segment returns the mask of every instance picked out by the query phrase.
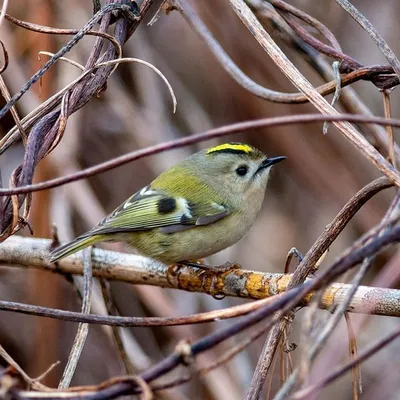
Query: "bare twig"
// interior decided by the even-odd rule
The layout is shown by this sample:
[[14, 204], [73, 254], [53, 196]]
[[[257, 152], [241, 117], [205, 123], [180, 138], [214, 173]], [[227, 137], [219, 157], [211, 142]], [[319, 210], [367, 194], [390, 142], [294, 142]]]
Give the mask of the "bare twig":
[[[373, 187], [379, 182], [375, 181], [357, 193], [342, 209], [327, 228], [317, 240], [301, 261], [299, 266], [296, 269], [291, 280], [288, 284], [288, 289], [303, 283], [309, 274], [316, 270], [316, 264], [327, 250], [356, 212], [370, 197], [374, 192]], [[285, 319], [281, 324], [274, 327], [269, 334], [258, 362], [248, 394], [248, 399], [258, 399], [261, 393], [262, 387], [272, 361], [270, 354], [274, 354], [277, 346], [280, 341], [282, 332], [288, 323]], [[290, 385], [294, 385], [298, 375], [298, 368], [280, 391], [283, 397], [289, 389]], [[350, 301], [354, 293], [350, 290], [349, 297], [345, 297], [345, 302]], [[327, 336], [332, 330], [325, 331]], [[354, 291], [358, 286], [353, 286]], [[348, 306], [344, 306], [344, 312]]]
[[281, 117], [266, 118], [252, 121], [241, 122], [212, 129], [205, 132], [178, 139], [173, 140], [144, 149], [132, 152], [78, 172], [73, 174], [35, 184], [33, 184], [12, 189], [0, 189], [0, 196], [22, 194], [56, 187], [101, 173], [138, 159], [195, 143], [223, 136], [230, 134], [241, 133], [245, 131], [254, 131], [258, 129], [270, 126], [274, 126], [289, 125], [297, 123], [306, 123], [324, 121], [343, 121], [371, 123], [378, 124], [384, 126], [390, 124], [396, 127], [400, 127], [400, 120], [394, 119], [388, 120], [384, 118], [376, 117], [367, 117], [362, 115], [344, 114], [327, 116], [318, 114], [304, 114], [302, 115], [292, 115]]
[[[292, 31], [280, 15], [268, 3], [251, 0], [246, 0], [255, 11], [257, 16], [261, 22], [265, 21], [270, 21], [278, 31], [282, 33], [282, 37], [288, 45], [298, 51], [301, 55], [305, 55], [306, 60], [318, 74], [328, 81], [334, 78], [331, 71], [331, 65], [312, 48], [308, 46], [304, 45], [303, 41]], [[357, 114], [362, 114], [372, 116], [372, 112], [364, 103], [352, 87], [347, 87], [347, 89], [342, 91], [341, 102], [347, 111]], [[387, 149], [387, 135], [384, 129], [379, 126], [369, 125], [366, 128], [372, 135], [382, 148]], [[398, 161], [400, 159], [400, 150], [394, 142], [394, 151]], [[274, 3], [277, 7], [282, 1], [277, 1], [275, 0]], [[325, 32], [323, 36], [327, 37], [330, 35]], [[285, 3], [285, 7], [294, 7]], [[321, 89], [315, 88], [321, 93]], [[336, 48], [338, 47], [332, 43], [331, 44]], [[342, 74], [342, 87], [343, 85], [343, 76]], [[306, 15], [305, 19], [311, 16]]]
[[[21, 125], [26, 128], [30, 127], [53, 108], [54, 108], [61, 98], [66, 95], [70, 89], [74, 88], [77, 84], [101, 68], [108, 66], [117, 66], [123, 63], [137, 63], [145, 65], [154, 71], [165, 83], [171, 95], [173, 103], [173, 112], [176, 112], [177, 103], [175, 95], [171, 85], [167, 79], [161, 71], [151, 64], [140, 59], [134, 58], [119, 58], [117, 59], [98, 63], [90, 69], [86, 69], [80, 76], [71, 82], [58, 92], [35, 109], [22, 119]], [[0, 155], [10, 147], [18, 138], [18, 130], [14, 126], [0, 141]], [[64, 57], [60, 57], [59, 60], [68, 60], [68, 62], [80, 68], [75, 62]], [[42, 52], [42, 54], [49, 54], [53, 57], [53, 54], [48, 52]]]
[[[271, 329], [264, 344], [255, 369], [250, 386], [247, 393], [246, 398], [248, 400], [255, 400], [260, 398], [261, 392], [268, 373], [273, 363], [274, 357], [279, 344], [282, 343], [282, 336], [291, 321], [291, 318], [285, 317]], [[288, 253], [285, 264], [284, 273], [287, 274], [289, 270], [289, 265], [294, 254], [300, 263], [304, 259], [301, 254], [296, 248], [292, 248]], [[283, 367], [283, 362], [281, 362], [281, 367]], [[284, 355], [281, 354], [283, 360]], [[292, 315], [294, 318], [294, 313]]]
[[286, 322], [284, 319], [278, 323], [271, 329], [265, 342], [254, 372], [251, 384], [248, 391], [246, 395], [246, 400], [254, 400], [259, 398], [266, 378], [272, 364], [276, 351], [277, 347], [281, 340], [281, 334], [286, 326]]
[[[346, 311], [344, 314], [348, 333], [349, 343], [349, 356], [351, 360], [358, 355], [356, 336], [351, 320], [350, 316]], [[353, 399], [358, 400], [358, 394], [362, 392], [362, 377], [361, 372], [360, 365], [356, 364], [352, 369], [352, 381]]]
[[[60, 389], [64, 389], [68, 388], [74, 374], [87, 337], [89, 328], [89, 324], [80, 322], [78, 328], [77, 333], [70, 353], [66, 367], [58, 387]], [[84, 250], [84, 268], [83, 275], [84, 279], [82, 308], [81, 313], [84, 314], [89, 314], [90, 310], [92, 286], [92, 270], [90, 248]]]
[[379, 34], [372, 24], [347, 0], [334, 0], [369, 34], [369, 35], [377, 45], [388, 61], [393, 68], [399, 79], [400, 79], [400, 62], [394, 53], [383, 38]]
[[[16, 25], [28, 30], [35, 32], [46, 34], [65, 35], [75, 35], [79, 33], [79, 30], [75, 29], [62, 29], [40, 25], [19, 20], [16, 18], [6, 14], [5, 18], [9, 21]], [[90, 36], [95, 36], [99, 37], [104, 38], [110, 41], [115, 47], [118, 58], [122, 56], [122, 49], [120, 44], [113, 36], [106, 33], [93, 30], [89, 30], [84, 34]]]
[[[374, 257], [368, 257], [363, 262], [359, 270], [355, 276], [351, 284], [351, 288], [345, 297], [343, 303], [338, 306], [335, 310], [332, 317], [324, 326], [320, 332], [309, 352], [307, 362], [309, 364], [314, 360], [333, 331], [346, 311], [347, 306], [351, 303], [351, 300], [355, 294], [363, 278], [374, 260]], [[394, 217], [398, 217], [400, 210], [400, 192], [398, 192], [382, 221], [380, 225], [383, 226]], [[299, 376], [300, 369], [298, 367], [292, 374], [290, 378], [280, 390], [277, 395], [276, 399], [284, 398], [294, 387]], [[381, 231], [380, 235], [383, 235], [385, 231]]]
[[[312, 104], [320, 111], [325, 114], [332, 115], [338, 115], [338, 113], [312, 86], [298, 70], [289, 60], [264, 29], [250, 9], [242, 0], [230, 0], [230, 3], [238, 16], [254, 36], [260, 44], [290, 81], [300, 90], [304, 93]], [[394, 169], [392, 165], [385, 160], [351, 124], [343, 122], [332, 122], [354, 146], [382, 172], [396, 183], [400, 187], [400, 174]]]
[[[17, 128], [22, 139], [25, 144], [27, 140], [27, 135], [21, 124], [20, 118], [18, 114], [18, 112], [15, 106], [12, 106], [10, 110]], [[3, 78], [0, 75], [0, 91], [5, 100], [8, 101], [11, 97]]]
[[[336, 50], [341, 51], [341, 46], [340, 44], [332, 32], [323, 24], [320, 21], [297, 8], [281, 0], [268, 0], [273, 6], [280, 9], [290, 13], [309, 25], [314, 28], [318, 30], [320, 34], [324, 36], [324, 37]], [[257, 6], [254, 4], [255, 8]]]
[[[237, 83], [256, 96], [272, 102], [283, 103], [302, 103], [310, 101], [303, 93], [285, 93], [272, 90], [264, 87], [258, 84], [251, 79], [236, 65], [209, 31], [206, 26], [196, 14], [186, 0], [174, 0], [179, 11], [192, 28], [204, 41], [221, 66]], [[353, 62], [354, 67], [360, 65], [359, 69], [341, 77], [342, 80], [341, 85], [344, 87], [360, 79], [369, 79], [376, 83], [385, 84], [389, 87], [398, 84], [398, 80], [393, 81], [388, 79], [388, 83], [384, 78], [383, 82], [376, 79], [376, 74], [380, 75], [385, 73], [389, 74], [393, 72], [393, 68], [385, 66], [376, 66], [361, 68], [361, 65]], [[314, 89], [322, 95], [326, 95], [335, 91], [337, 82], [333, 81]], [[339, 60], [345, 58], [349, 63], [351, 59], [340, 52]]]
[[2, 5], [0, 16], [0, 27], [5, 17], [7, 10], [8, 4], [8, 0], [3, 0]]
[[[396, 166], [396, 160], [394, 146], [394, 140], [393, 127], [389, 125], [385, 127], [387, 132], [388, 138], [389, 160], [393, 165], [395, 168]], [[382, 91], [384, 102], [384, 114], [386, 118], [390, 118], [391, 116], [391, 110], [390, 93], [387, 89]]]
[[[338, 100], [342, 91], [341, 80], [340, 78], [339, 65], [338, 61], [334, 61], [332, 67], [334, 74], [336, 83], [337, 83], [333, 98], [331, 102], [331, 106], [334, 107]], [[325, 122], [323, 126], [323, 134], [326, 134], [328, 130], [329, 124], [328, 122]]]
[[324, 32], [324, 36], [329, 35], [326, 30], [327, 28], [324, 29], [320, 26], [307, 14], [281, 0], [270, 0], [270, 2], [282, 12], [282, 16], [288, 24], [301, 39], [321, 53], [328, 55], [345, 64], [347, 69], [357, 69], [363, 66], [353, 58], [343, 53], [338, 45], [330, 35], [331, 46], [330, 46], [323, 43], [308, 33], [308, 31], [301, 26], [293, 16], [300, 18], [320, 31]]
[[48, 387], [40, 383], [40, 379], [36, 379], [29, 377], [26, 373], [12, 357], [8, 354], [4, 348], [0, 345], [0, 357], [1, 357], [20, 374], [29, 387], [31, 387], [37, 390], [45, 391], [49, 389]]
[[330, 383], [341, 377], [349, 371], [356, 365], [361, 363], [384, 348], [389, 344], [400, 336], [400, 327], [393, 332], [358, 354], [358, 356], [344, 365], [344, 366], [335, 368], [329, 375], [318, 383], [301, 390], [293, 395], [293, 399], [299, 400], [307, 397], [312, 393], [317, 393], [321, 389], [326, 386]]
[[[131, 361], [128, 355], [124, 346], [122, 338], [119, 330], [117, 326], [112, 326], [113, 337], [117, 348], [124, 366], [126, 374], [133, 375], [135, 371]], [[114, 316], [118, 315], [116, 308], [113, 303], [111, 294], [110, 285], [108, 281], [104, 279], [99, 279], [101, 287], [103, 298], [109, 314]]]
[[38, 72], [31, 77], [31, 78], [18, 93], [11, 98], [4, 107], [0, 111], [0, 120], [10, 109], [26, 92], [30, 87], [42, 77], [57, 60], [71, 50], [79, 40], [81, 40], [104, 15], [114, 10], [124, 10], [127, 12], [131, 12], [130, 7], [123, 4], [113, 3], [106, 6], [92, 17], [80, 31], [59, 51], [48, 61], [45, 64]]

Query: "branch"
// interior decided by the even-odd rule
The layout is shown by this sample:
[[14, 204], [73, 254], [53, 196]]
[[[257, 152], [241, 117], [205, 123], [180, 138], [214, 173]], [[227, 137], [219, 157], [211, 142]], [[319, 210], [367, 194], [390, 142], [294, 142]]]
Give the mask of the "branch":
[[372, 39], [377, 45], [388, 61], [397, 75], [400, 80], [400, 63], [398, 59], [395, 54], [383, 38], [379, 34], [372, 24], [347, 0], [335, 0], [346, 12], [350, 14], [353, 19], [367, 32]]
[[10, 99], [7, 103], [0, 111], [0, 120], [11, 108], [29, 89], [32, 85], [40, 79], [59, 58], [63, 56], [73, 48], [79, 40], [81, 40], [105, 14], [117, 9], [124, 10], [128, 12], [132, 11], [128, 5], [113, 3], [106, 6], [92, 17], [85, 25], [82, 29], [79, 30], [71, 40], [48, 61], [45, 64], [39, 71], [32, 76], [20, 91]]
[[[324, 85], [334, 84], [333, 87], [337, 86], [332, 73], [332, 66], [320, 54], [316, 49], [305, 44], [301, 38], [295, 34], [279, 13], [271, 7], [268, 3], [255, 0], [246, 0], [254, 11], [257, 17], [266, 29], [272, 25], [279, 34], [280, 39], [287, 45], [295, 50], [299, 55], [304, 57], [306, 62], [313, 68], [313, 70], [329, 83]], [[346, 112], [354, 114], [362, 114], [372, 116], [372, 112], [365, 104], [352, 87], [347, 87], [347, 89], [341, 92], [341, 102]], [[301, 11], [303, 15], [302, 20], [307, 21], [313, 20], [313, 23], [308, 22], [311, 26], [319, 31], [334, 48], [340, 50], [340, 45], [337, 44], [335, 38], [331, 36], [330, 32], [315, 19]], [[381, 148], [389, 150], [387, 143], [387, 133], [381, 126], [369, 125], [366, 128], [378, 143]], [[394, 142], [394, 150], [397, 160], [400, 161], [400, 150], [398, 145]], [[273, 2], [275, 8], [284, 2], [280, 0], [269, 0], [270, 4]], [[342, 75], [341, 80], [342, 89], [345, 86], [344, 77], [354, 74], [354, 71], [349, 74]], [[289, 5], [285, 2], [285, 9], [289, 9], [293, 11], [293, 6]], [[316, 87], [320, 94], [324, 94], [320, 89], [320, 87]], [[298, 9], [295, 15], [298, 16], [300, 11]], [[360, 72], [360, 68], [355, 71]], [[378, 84], [379, 81], [373, 83]]]
[[375, 354], [379, 351], [383, 349], [389, 344], [400, 336], [400, 326], [394, 330], [394, 331], [361, 352], [359, 354], [357, 357], [343, 365], [344, 366], [337, 367], [332, 371], [324, 378], [319, 382], [301, 390], [293, 395], [292, 399], [301, 399], [306, 398], [312, 394], [318, 393], [320, 389], [326, 386], [330, 383], [341, 377], [352, 368], [356, 365], [358, 365], [366, 360]]
[[[247, 5], [241, 0], [230, 0], [230, 4], [238, 16], [253, 35], [261, 46], [290, 81], [297, 88], [306, 95], [309, 100], [321, 113], [331, 115], [339, 115], [337, 111], [315, 90], [311, 84], [299, 71], [276, 44], [268, 33], [264, 29], [258, 20]], [[400, 187], [400, 173], [376, 150], [352, 125], [347, 122], [332, 122], [338, 129], [358, 150], [384, 174], [396, 183]]]
[[[373, 229], [358, 240], [331, 265], [315, 279], [309, 281], [278, 296], [257, 310], [240, 319], [230, 326], [220, 329], [204, 337], [193, 344], [185, 343], [177, 347], [176, 351], [165, 358], [141, 374], [139, 378], [147, 383], [149, 383], [182, 365], [186, 366], [193, 357], [211, 349], [230, 338], [262, 321], [266, 321], [265, 330], [269, 329], [294, 308], [302, 305], [305, 299], [310, 296], [311, 292], [323, 288], [339, 276], [353, 268], [366, 258], [374, 255], [391, 245], [400, 241], [400, 227], [395, 225], [400, 218], [396, 217], [383, 225]], [[107, 388], [101, 387], [95, 398], [112, 398], [123, 395], [137, 393], [137, 382], [136, 377], [133, 383], [131, 378], [129, 383]], [[36, 393], [37, 398], [43, 398], [42, 393]], [[84, 397], [80, 392], [80, 399]]]
[[[172, 268], [140, 256], [96, 249], [92, 250], [93, 276], [112, 280], [184, 290], [191, 292], [201, 292], [216, 296], [216, 289], [220, 295], [256, 299], [263, 299], [282, 293], [286, 290], [293, 275], [266, 273], [241, 269], [220, 272], [210, 271], [193, 267], [183, 266]], [[79, 255], [74, 255], [59, 261], [56, 266], [47, 262], [52, 240], [25, 238], [15, 236], [8, 239], [0, 246], [0, 263], [11, 266], [23, 266], [29, 268], [34, 267], [64, 274], [74, 274], [83, 275], [83, 261]], [[350, 312], [392, 316], [400, 316], [400, 290], [360, 286], [347, 309]], [[325, 291], [320, 304], [320, 308], [325, 309], [334, 308], [340, 304], [351, 289], [351, 285], [335, 283], [328, 287]], [[309, 304], [312, 299], [312, 295], [306, 298], [305, 305]]]
[[[77, 367], [78, 362], [87, 338], [89, 331], [89, 325], [85, 323], [80, 323], [78, 328], [68, 360], [58, 387], [60, 389], [64, 389], [68, 388], [70, 384]], [[92, 270], [90, 253], [90, 249], [85, 249], [84, 253], [83, 268], [84, 283], [83, 288], [83, 296], [81, 312], [84, 314], [89, 314], [90, 310], [92, 291]]]
[[235, 123], [211, 129], [205, 132], [196, 134], [173, 140], [168, 141], [120, 156], [94, 166], [82, 170], [72, 174], [34, 184], [12, 188], [0, 189], [0, 197], [8, 195], [23, 194], [57, 187], [102, 173], [136, 160], [152, 155], [204, 141], [232, 134], [241, 133], [245, 132], [254, 134], [257, 129], [274, 126], [291, 125], [301, 123], [307, 123], [343, 121], [363, 123], [371, 123], [385, 126], [390, 125], [396, 127], [400, 127], [400, 119], [388, 119], [380, 117], [371, 117], [363, 115], [346, 114], [334, 115], [308, 114], [291, 115], [259, 119], [255, 120]]

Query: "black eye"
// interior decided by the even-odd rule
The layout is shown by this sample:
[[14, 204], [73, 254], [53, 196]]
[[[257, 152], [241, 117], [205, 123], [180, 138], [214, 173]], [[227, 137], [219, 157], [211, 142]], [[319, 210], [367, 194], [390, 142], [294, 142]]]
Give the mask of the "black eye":
[[247, 174], [248, 170], [248, 166], [244, 165], [240, 166], [236, 169], [236, 171], [237, 175], [241, 176], [245, 176]]

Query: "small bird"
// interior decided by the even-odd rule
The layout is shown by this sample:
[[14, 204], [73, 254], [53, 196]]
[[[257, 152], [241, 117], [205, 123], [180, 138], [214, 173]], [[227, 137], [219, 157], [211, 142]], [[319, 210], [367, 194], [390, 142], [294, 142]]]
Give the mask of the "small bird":
[[165, 171], [152, 182], [133, 195], [91, 230], [72, 241], [57, 248], [50, 255], [50, 261], [54, 262], [93, 244], [103, 241], [119, 241], [128, 243], [141, 254], [168, 265], [197, 260], [216, 253], [238, 242], [247, 232], [254, 222], [262, 206], [271, 167], [287, 157], [281, 156], [268, 158], [259, 150], [250, 145], [239, 143], [225, 143], [196, 153]]

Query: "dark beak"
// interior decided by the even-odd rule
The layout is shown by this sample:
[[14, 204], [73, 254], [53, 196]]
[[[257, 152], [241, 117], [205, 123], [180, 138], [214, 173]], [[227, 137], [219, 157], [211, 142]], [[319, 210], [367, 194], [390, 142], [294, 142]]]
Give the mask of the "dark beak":
[[260, 172], [265, 169], [286, 159], [286, 157], [284, 156], [277, 156], [275, 157], [267, 158], [263, 160], [258, 168], [257, 173]]

